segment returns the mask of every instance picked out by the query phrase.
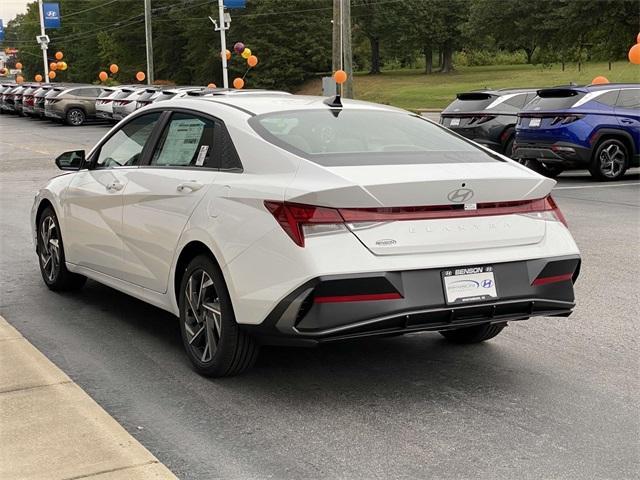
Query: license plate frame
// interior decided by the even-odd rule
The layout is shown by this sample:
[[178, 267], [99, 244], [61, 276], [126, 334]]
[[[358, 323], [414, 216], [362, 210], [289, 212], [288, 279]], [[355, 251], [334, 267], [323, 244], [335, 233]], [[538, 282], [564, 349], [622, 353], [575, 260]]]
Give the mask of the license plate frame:
[[460, 121], [461, 119], [457, 117], [453, 118], [451, 118], [450, 125], [450, 126], [455, 127], [453, 126], [458, 126], [460, 125]]
[[493, 300], [498, 299], [497, 287], [495, 279], [495, 271], [493, 265], [484, 265], [480, 266], [460, 267], [446, 269], [441, 272], [442, 285], [446, 303], [450, 305], [468, 304]]

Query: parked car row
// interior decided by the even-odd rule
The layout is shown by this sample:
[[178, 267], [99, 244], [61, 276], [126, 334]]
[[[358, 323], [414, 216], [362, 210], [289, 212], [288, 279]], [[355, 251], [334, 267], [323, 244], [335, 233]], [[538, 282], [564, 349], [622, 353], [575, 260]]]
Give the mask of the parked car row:
[[[133, 85], [124, 85], [113, 87], [106, 87], [87, 84], [73, 84], [7, 83], [0, 85], [0, 113], [10, 113], [47, 119], [73, 126], [80, 126], [88, 120], [98, 120], [116, 122], [121, 120], [143, 106], [160, 101], [188, 96], [219, 95], [250, 95], [257, 92], [266, 93], [259, 90], [236, 90], [212, 89], [202, 86], [180, 86], [176, 87]], [[268, 92], [280, 95], [287, 92]]]
[[530, 88], [474, 91], [460, 94], [442, 113], [440, 123], [465, 137], [510, 157], [549, 177], [555, 177], [565, 170], [587, 168], [595, 178], [602, 180], [614, 180], [622, 178], [628, 168], [640, 166], [640, 84], [600, 84], [583, 86], [564, 86], [540, 89]]

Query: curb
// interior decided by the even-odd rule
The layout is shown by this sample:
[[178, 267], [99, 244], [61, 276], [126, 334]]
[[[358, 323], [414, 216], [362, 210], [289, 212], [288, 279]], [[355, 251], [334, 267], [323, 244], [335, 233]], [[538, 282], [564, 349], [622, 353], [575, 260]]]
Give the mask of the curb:
[[178, 478], [143, 446], [63, 372], [40, 352], [0, 315], [0, 479], [80, 480], [88, 477], [94, 480], [161, 480]]

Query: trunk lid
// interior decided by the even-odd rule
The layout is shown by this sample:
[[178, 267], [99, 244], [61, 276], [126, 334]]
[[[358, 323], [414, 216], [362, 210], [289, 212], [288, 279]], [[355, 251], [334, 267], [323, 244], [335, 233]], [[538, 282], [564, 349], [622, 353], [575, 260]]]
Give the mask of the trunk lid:
[[[285, 201], [344, 209], [370, 209], [390, 213], [383, 221], [358, 221], [358, 215], [345, 219], [348, 229], [375, 255], [389, 255], [452, 251], [532, 244], [542, 241], [546, 231], [546, 222], [532, 216], [519, 214], [494, 214], [500, 210], [482, 209], [482, 215], [458, 218], [403, 219], [401, 214], [395, 220], [392, 207], [410, 207], [441, 207], [445, 217], [447, 208], [475, 210], [479, 205], [538, 199], [546, 197], [556, 183], [552, 180], [542, 177], [512, 163], [495, 161], [468, 163], [434, 163], [419, 165], [367, 165], [326, 168], [326, 172], [334, 176], [331, 180], [319, 178], [316, 185], [293, 181]], [[333, 185], [333, 188], [318, 189], [320, 185]], [[297, 178], [313, 178], [306, 174]]]

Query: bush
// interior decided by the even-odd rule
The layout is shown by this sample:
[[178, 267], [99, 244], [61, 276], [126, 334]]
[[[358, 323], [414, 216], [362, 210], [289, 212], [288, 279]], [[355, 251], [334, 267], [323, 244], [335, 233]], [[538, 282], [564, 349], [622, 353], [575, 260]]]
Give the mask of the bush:
[[505, 65], [522, 64], [526, 64], [526, 54], [522, 51], [511, 52], [502, 50], [489, 51], [491, 50], [463, 50], [454, 54], [454, 65], [467, 66]]

